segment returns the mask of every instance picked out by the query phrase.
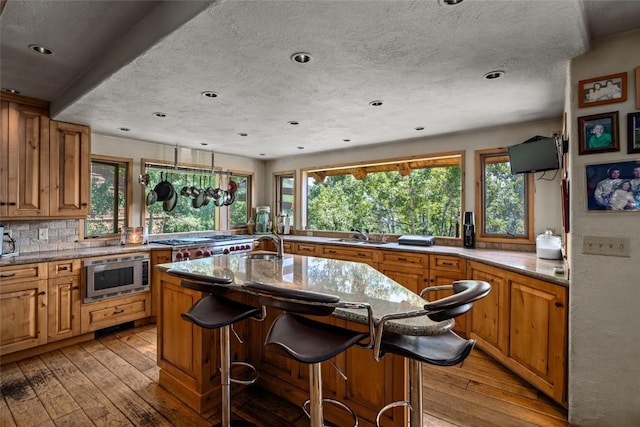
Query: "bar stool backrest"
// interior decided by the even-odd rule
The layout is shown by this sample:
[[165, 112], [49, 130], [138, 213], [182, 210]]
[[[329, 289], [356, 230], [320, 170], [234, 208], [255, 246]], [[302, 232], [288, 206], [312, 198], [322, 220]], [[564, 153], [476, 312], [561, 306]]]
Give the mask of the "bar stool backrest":
[[438, 286], [426, 288], [422, 291], [421, 296], [424, 297], [427, 293], [440, 290], [453, 290], [455, 294], [433, 301], [427, 301], [424, 306], [427, 315], [431, 320], [438, 321], [444, 321], [458, 316], [465, 313], [471, 309], [474, 302], [486, 296], [490, 292], [491, 287], [487, 282], [474, 280], [459, 280], [448, 286]]
[[166, 272], [175, 275], [182, 279], [181, 286], [190, 289], [215, 295], [220, 295], [229, 291], [233, 280], [230, 278], [225, 278], [207, 277], [206, 279], [201, 275], [191, 273], [180, 270], [170, 269]]

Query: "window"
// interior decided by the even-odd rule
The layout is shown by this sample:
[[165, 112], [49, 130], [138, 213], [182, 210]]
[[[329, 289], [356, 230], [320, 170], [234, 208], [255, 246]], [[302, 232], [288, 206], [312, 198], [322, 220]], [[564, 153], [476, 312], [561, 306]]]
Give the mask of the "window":
[[241, 228], [245, 227], [251, 212], [252, 205], [251, 204], [252, 197], [251, 193], [252, 185], [252, 176], [234, 173], [230, 178], [236, 185], [237, 189], [235, 193], [235, 201], [229, 207], [229, 211], [228, 228]]
[[131, 180], [132, 160], [121, 158], [93, 155], [91, 165], [91, 208], [89, 217], [84, 222], [84, 237], [112, 237], [119, 234], [122, 229], [130, 223], [130, 207], [132, 192]]
[[476, 227], [478, 240], [498, 242], [511, 242], [526, 243], [533, 242], [533, 186], [531, 174], [512, 174], [510, 170], [509, 158], [506, 149], [476, 151], [476, 188], [481, 189], [476, 195], [476, 208], [478, 220]]
[[418, 159], [397, 160], [374, 164], [341, 167], [333, 169], [313, 170], [306, 171], [306, 224], [308, 229], [339, 231], [348, 231], [355, 228], [377, 233], [430, 235], [444, 237], [459, 237], [462, 206], [462, 153], [457, 153]]
[[294, 224], [294, 215], [295, 197], [294, 192], [295, 172], [286, 172], [284, 173], [277, 173], [275, 176], [276, 204], [276, 214], [280, 214], [287, 215], [290, 219], [290, 224], [292, 228]]

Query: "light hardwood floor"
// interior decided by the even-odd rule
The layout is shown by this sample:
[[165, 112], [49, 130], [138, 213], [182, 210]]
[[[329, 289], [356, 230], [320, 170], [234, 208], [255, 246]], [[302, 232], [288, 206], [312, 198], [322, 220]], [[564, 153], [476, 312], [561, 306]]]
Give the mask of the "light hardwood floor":
[[[0, 373], [0, 426], [183, 426], [187, 427], [209, 426], [220, 421], [218, 411], [208, 418], [203, 418], [159, 387], [156, 360], [156, 329], [154, 324], [111, 334], [92, 341], [2, 366]], [[565, 410], [548, 399], [476, 348], [462, 366], [442, 368], [424, 365], [424, 427], [480, 426], [568, 426]], [[255, 386], [248, 386], [233, 395], [233, 411], [261, 427], [309, 426], [309, 422], [299, 408]]]

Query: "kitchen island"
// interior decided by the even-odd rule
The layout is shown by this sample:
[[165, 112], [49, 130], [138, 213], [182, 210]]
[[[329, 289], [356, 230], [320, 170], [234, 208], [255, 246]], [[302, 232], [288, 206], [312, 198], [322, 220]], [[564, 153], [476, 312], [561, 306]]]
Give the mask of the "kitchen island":
[[[354, 262], [287, 254], [282, 259], [268, 260], [254, 259], [246, 255], [222, 256], [160, 265], [156, 267], [160, 273], [160, 306], [158, 312], [158, 364], [160, 368], [160, 384], [197, 411], [206, 414], [215, 410], [220, 401], [218, 332], [199, 328], [181, 318], [180, 314], [185, 312], [202, 297], [202, 293], [182, 287], [180, 278], [167, 272], [172, 269], [179, 272], [204, 277], [219, 277], [229, 279], [239, 292], [230, 292], [233, 298], [259, 307], [256, 297], [242, 292], [240, 285], [246, 282], [253, 281], [294, 289], [301, 289], [339, 296], [342, 301], [370, 303], [375, 320], [387, 314], [408, 312], [423, 309], [424, 302], [420, 297], [366, 264]], [[407, 367], [404, 358], [388, 355], [380, 362], [375, 362], [371, 350], [355, 347], [333, 358], [334, 363], [347, 374], [348, 380], [343, 382], [335, 369], [325, 369], [323, 376], [325, 397], [339, 399], [355, 410], [364, 426], [373, 426], [377, 411], [389, 402], [405, 399], [405, 384], [407, 376]], [[232, 360], [248, 360], [257, 367], [259, 375], [258, 384], [298, 406], [308, 398], [308, 386], [307, 367], [262, 346], [272, 320], [280, 313], [270, 307], [265, 322], [245, 321], [233, 326], [246, 343], [232, 342]], [[424, 317], [393, 322], [388, 326], [399, 333], [429, 335], [441, 333], [450, 330], [454, 321], [435, 322]], [[365, 312], [355, 310], [336, 310], [334, 315], [324, 320], [330, 323], [355, 329], [367, 330]], [[384, 414], [383, 426], [406, 426], [406, 412], [401, 408]], [[349, 425], [349, 419], [329, 406], [325, 408], [327, 419], [337, 425]]]

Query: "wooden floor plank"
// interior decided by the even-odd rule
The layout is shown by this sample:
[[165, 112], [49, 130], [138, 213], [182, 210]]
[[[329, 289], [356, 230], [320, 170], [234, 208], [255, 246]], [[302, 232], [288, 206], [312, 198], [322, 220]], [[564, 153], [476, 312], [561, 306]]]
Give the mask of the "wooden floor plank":
[[52, 419], [55, 423], [60, 418], [73, 412], [80, 409], [73, 398], [39, 357], [33, 357], [28, 359], [18, 362], [18, 366], [24, 375], [29, 381], [36, 394]]
[[95, 426], [132, 426], [131, 422], [118, 410], [97, 386], [93, 384], [89, 378], [60, 351], [55, 351], [40, 356], [43, 361], [78, 404], [83, 411]]
[[123, 382], [114, 375], [90, 354], [83, 349], [77, 346], [73, 346], [61, 350], [73, 363], [81, 369], [84, 373], [134, 425], [146, 427], [159, 426], [172, 426], [169, 422], [150, 405], [135, 393]]
[[11, 413], [7, 404], [4, 398], [4, 396], [0, 396], [0, 427], [16, 427], [16, 424]]
[[14, 421], [17, 426], [55, 426], [49, 415], [33, 389], [29, 381], [23, 374], [16, 363], [11, 363], [2, 367], [0, 379], [2, 385], [0, 389], [2, 395], [10, 409]]
[[82, 409], [78, 409], [66, 415], [55, 420], [56, 426], [63, 427], [82, 427], [95, 426]]
[[141, 398], [167, 419], [173, 426], [182, 424], [194, 427], [205, 427], [210, 424], [207, 420], [189, 408], [185, 408], [181, 402], [158, 385], [121, 357], [120, 353], [115, 353], [100, 340], [82, 344], [83, 348], [106, 367], [112, 374], [123, 382]]
[[155, 360], [150, 359], [140, 352], [126, 344], [115, 336], [107, 336], [99, 339], [99, 342], [111, 349], [115, 353], [117, 354], [138, 370], [143, 371], [154, 368], [157, 364]]

